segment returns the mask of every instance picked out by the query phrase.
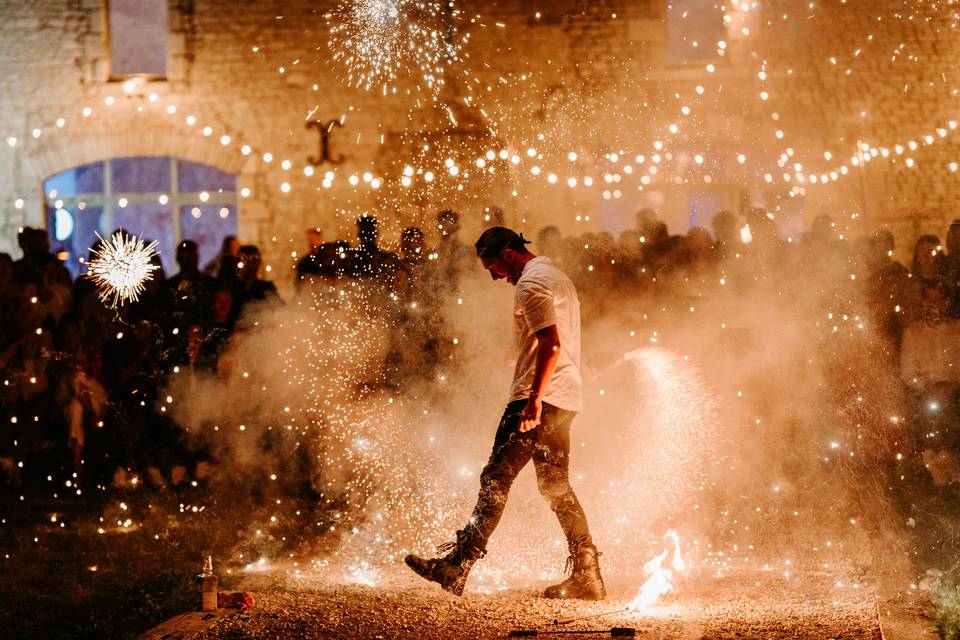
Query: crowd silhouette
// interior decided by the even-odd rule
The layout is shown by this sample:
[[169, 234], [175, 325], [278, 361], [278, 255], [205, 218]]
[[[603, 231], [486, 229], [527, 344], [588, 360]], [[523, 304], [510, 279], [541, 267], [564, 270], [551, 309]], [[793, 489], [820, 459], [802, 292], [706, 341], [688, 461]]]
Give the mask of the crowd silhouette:
[[[91, 281], [82, 276], [73, 281], [61, 262], [50, 252], [47, 231], [23, 227], [18, 238], [22, 256], [0, 255], [0, 479], [15, 486], [37, 481], [51, 468], [74, 470], [96, 466], [107, 479], [140, 460], [149, 459], [153, 469], [168, 468], [158, 482], [175, 481], [178, 474], [169, 471], [192, 456], [179, 428], [163, 413], [159, 395], [170, 371], [188, 368], [216, 375], [231, 342], [244, 332], [248, 308], [283, 304], [275, 286], [263, 278], [260, 249], [227, 236], [217, 257], [201, 269], [197, 244], [185, 239], [176, 248], [177, 273], [166, 278], [161, 265], [139, 300], [112, 311], [102, 304]], [[790, 289], [816, 290], [810, 326], [834, 314], [854, 317], [869, 330], [879, 369], [896, 372], [907, 400], [906, 417], [929, 426], [933, 407], [940, 423], [956, 415], [960, 373], [954, 357], [960, 355], [960, 220], [949, 226], [944, 247], [936, 235], [918, 237], [909, 269], [894, 259], [894, 236], [886, 230], [850, 240], [828, 216], [819, 216], [796, 242], [781, 238], [771, 215], [753, 208], [742, 217], [725, 210], [714, 215], [711, 230], [695, 227], [674, 235], [651, 209], [638, 212], [634, 226], [616, 237], [604, 232], [566, 236], [555, 225], [539, 229], [532, 250], [548, 257], [572, 278], [580, 293], [585, 327], [614, 311], [662, 318], [694, 306], [723, 288], [733, 298], [763, 289], [786, 305], [795, 304]], [[472, 248], [461, 240], [459, 215], [447, 209], [436, 216], [436, 229], [404, 228], [395, 254], [381, 249], [377, 219], [368, 215], [357, 220], [357, 241], [325, 241], [319, 229], [308, 229], [306, 249], [291, 267], [296, 297], [317, 285], [335, 288], [348, 281], [372, 284], [392, 330], [390, 352], [383, 365], [382, 384], [400, 387], [413, 378], [428, 379], [453, 356], [443, 304], [459, 290], [462, 273], [477, 268]], [[946, 433], [938, 441], [917, 443], [937, 484], [950, 484], [955, 478], [955, 445]], [[503, 212], [492, 207], [485, 210], [484, 227], [502, 223]]]

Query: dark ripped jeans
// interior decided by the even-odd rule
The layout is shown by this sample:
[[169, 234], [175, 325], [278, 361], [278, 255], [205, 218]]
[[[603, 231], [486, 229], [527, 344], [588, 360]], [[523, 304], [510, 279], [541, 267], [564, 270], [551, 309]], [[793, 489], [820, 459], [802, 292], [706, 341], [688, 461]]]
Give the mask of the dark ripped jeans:
[[558, 519], [566, 537], [571, 554], [581, 545], [591, 545], [592, 541], [584, 512], [569, 482], [568, 474], [570, 447], [570, 427], [576, 414], [544, 403], [540, 425], [524, 433], [519, 432], [520, 415], [527, 401], [517, 400], [508, 404], [499, 424], [490, 458], [480, 476], [481, 486], [477, 502], [465, 532], [475, 548], [485, 551], [487, 541], [499, 522], [513, 481], [524, 466], [533, 458], [539, 490], [549, 502]]

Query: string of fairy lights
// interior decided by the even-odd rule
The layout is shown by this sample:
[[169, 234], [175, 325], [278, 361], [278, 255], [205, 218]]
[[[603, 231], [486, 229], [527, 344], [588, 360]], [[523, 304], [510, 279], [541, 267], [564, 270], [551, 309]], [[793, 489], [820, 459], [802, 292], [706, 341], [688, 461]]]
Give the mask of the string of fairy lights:
[[[789, 135], [781, 123], [781, 114], [774, 109], [767, 113], [774, 125], [774, 135], [778, 143], [786, 145], [778, 157], [778, 166], [785, 170], [780, 177], [783, 183], [793, 183], [790, 191], [791, 195], [803, 195], [806, 185], [828, 184], [839, 180], [877, 158], [892, 158], [895, 163], [900, 156], [904, 156], [902, 164], [911, 170], [917, 164], [911, 153], [944, 141], [957, 127], [956, 119], [945, 119], [926, 130], [901, 140], [882, 142], [870, 142], [862, 139], [852, 142], [843, 140], [826, 145], [822, 153], [823, 161], [829, 163], [825, 168], [814, 170], [804, 169], [810, 162], [802, 161], [797, 152], [787, 141], [799, 137]], [[846, 77], [854, 73], [853, 61], [865, 62], [869, 57], [864, 49], [876, 40], [876, 33], [871, 33], [860, 39], [849, 55], [851, 62], [843, 66], [838, 55], [826, 55], [827, 68], [846, 66], [842, 73]], [[763, 60], [757, 73], [760, 84], [758, 96], [762, 104], [771, 104], [775, 98], [769, 84], [771, 74], [767, 60]], [[886, 18], [913, 21], [917, 16], [913, 13], [894, 12], [893, 14], [875, 16], [878, 25]], [[897, 62], [898, 58], [904, 55], [906, 43], [900, 42], [894, 48], [890, 56], [890, 64]], [[956, 161], [944, 163], [952, 174], [960, 168]], [[793, 74], [793, 68], [788, 68], [779, 75], [788, 80]], [[960, 89], [954, 87], [949, 90], [950, 97], [960, 96]], [[915, 63], [921, 62], [917, 56], [906, 54], [908, 60]], [[770, 174], [765, 174], [766, 182], [772, 182], [776, 179]], [[862, 119], [867, 116], [867, 111], [862, 111], [857, 115]], [[904, 93], [910, 89], [909, 83], [904, 86]], [[932, 16], [926, 15], [923, 20], [928, 22]], [[844, 147], [853, 151], [836, 151]], [[940, 74], [945, 84], [946, 75]], [[809, 14], [808, 18], [817, 17]]]
[[[667, 177], [666, 165], [676, 155], [671, 149], [708, 90], [706, 82], [696, 81], [688, 94], [675, 94], [680, 106], [673, 121], [654, 131], [652, 145], [644, 150], [615, 149], [591, 158], [573, 149], [552, 158], [535, 139], [488, 149], [474, 158], [461, 158], [454, 155], [400, 163], [391, 177], [378, 173], [372, 166], [350, 172], [334, 167], [322, 171], [307, 163], [296, 163], [278, 153], [244, 141], [241, 134], [202, 123], [202, 119], [191, 113], [183, 116], [181, 106], [171, 101], [162, 106], [159, 92], [142, 92], [137, 78], [123, 83], [123, 99], [108, 94], [97, 109], [91, 103], [57, 118], [46, 126], [37, 126], [25, 134], [4, 136], [7, 147], [16, 152], [33, 141], [43, 139], [126, 104], [134, 104], [134, 114], [160, 110], [183, 127], [246, 156], [256, 156], [266, 170], [276, 167], [287, 173], [272, 186], [283, 195], [293, 190], [297, 174], [319, 180], [318, 188], [331, 189], [340, 179], [355, 189], [377, 191], [388, 184], [401, 190], [419, 187], [431, 188], [442, 180], [459, 189], [471, 178], [488, 177], [504, 170], [547, 186], [595, 188], [606, 199], [622, 197], [628, 179], [636, 180], [639, 191]], [[436, 38], [416, 20], [428, 20], [435, 26], [445, 3], [399, 0], [371, 2], [342, 2], [339, 12], [327, 16], [351, 19], [330, 28], [333, 58], [348, 67], [347, 83], [365, 89], [394, 93], [403, 64], [412, 64], [422, 77], [420, 83], [433, 93], [443, 86], [443, 72], [463, 58], [468, 38]], [[917, 165], [913, 153], [946, 140], [957, 127], [957, 120], [949, 119], [900, 141], [855, 141], [852, 151], [837, 151], [852, 144], [840, 141], [825, 145], [821, 160], [812, 157], [802, 158], [798, 143], [789, 142], [804, 137], [788, 133], [777, 110], [769, 110], [775, 144], [783, 145], [777, 161], [780, 176], [768, 171], [756, 175], [764, 184], [783, 183], [791, 196], [802, 196], [810, 186], [834, 184], [875, 159], [902, 159], [908, 169]], [[749, 21], [759, 8], [759, 2], [736, 4], [724, 10], [723, 21], [730, 33], [745, 40], [753, 35]], [[755, 76], [758, 81], [757, 100], [763, 106], [775, 100], [768, 60], [762, 60]], [[706, 151], [683, 151], [693, 159], [692, 167], [704, 166], [708, 159], [720, 163], [723, 150], [711, 154]], [[850, 55], [855, 59], [865, 58], [861, 41], [872, 42], [873, 33], [860, 39]], [[734, 151], [729, 167], [747, 164], [748, 152]], [[722, 39], [716, 43], [716, 52], [722, 59], [730, 50], [730, 44]], [[411, 51], [404, 50], [402, 35], [419, 39]], [[343, 54], [344, 48], [356, 42], [364, 43], [350, 58]], [[717, 73], [719, 67], [711, 61], [703, 66], [708, 78]], [[239, 191], [240, 198], [250, 198], [253, 188], [244, 185]], [[705, 172], [699, 179], [707, 185], [717, 177]], [[960, 169], [958, 161], [944, 163], [952, 173]], [[18, 195], [13, 203], [18, 210], [24, 207], [24, 198]], [[674, 174], [673, 183], [688, 183], [688, 179]], [[838, 56], [827, 56], [830, 65], [838, 64]], [[905, 49], [898, 45], [893, 57]], [[950, 95], [959, 95], [960, 90], [953, 88]], [[405, 12], [417, 13], [412, 20]], [[346, 113], [338, 121], [346, 122]]]

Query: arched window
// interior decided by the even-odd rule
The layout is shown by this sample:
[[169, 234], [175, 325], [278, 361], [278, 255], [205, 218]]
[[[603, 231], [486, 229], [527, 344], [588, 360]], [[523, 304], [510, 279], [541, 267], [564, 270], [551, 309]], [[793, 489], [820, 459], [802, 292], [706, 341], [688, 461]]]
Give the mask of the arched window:
[[175, 247], [182, 240], [189, 239], [197, 242], [200, 252], [201, 267], [217, 255], [224, 237], [236, 234], [236, 176], [211, 166], [170, 157], [122, 157], [84, 165], [48, 177], [42, 185], [46, 202], [46, 216], [52, 251], [60, 257], [74, 276], [84, 272], [89, 249], [96, 241], [96, 231], [105, 236], [120, 227], [147, 240], [158, 240], [158, 248], [167, 277], [176, 272]]

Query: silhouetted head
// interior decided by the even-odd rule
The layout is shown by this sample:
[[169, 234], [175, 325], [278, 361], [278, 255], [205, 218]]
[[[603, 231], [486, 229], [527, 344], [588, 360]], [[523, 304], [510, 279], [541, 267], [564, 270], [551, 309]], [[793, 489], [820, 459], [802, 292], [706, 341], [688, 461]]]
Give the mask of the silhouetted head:
[[368, 215], [364, 215], [357, 219], [358, 237], [360, 246], [366, 248], [376, 248], [378, 237], [378, 222], [376, 218]]
[[960, 255], [960, 220], [954, 220], [949, 227], [946, 239], [946, 248], [949, 256]]
[[190, 273], [198, 270], [199, 260], [198, 246], [196, 242], [192, 240], [184, 240], [178, 244], [176, 251], [176, 260], [181, 272], [185, 272]]
[[560, 253], [562, 246], [562, 236], [559, 228], [553, 225], [549, 225], [541, 228], [537, 235], [537, 249], [543, 255], [554, 257]]
[[224, 238], [221, 247], [221, 256], [236, 256], [240, 245], [237, 237], [233, 235], [229, 235]]
[[229, 288], [225, 287], [216, 291], [213, 303], [213, 310], [214, 322], [217, 324], [224, 324], [228, 323], [232, 315], [233, 307], [233, 291]]
[[645, 207], [638, 211], [635, 216], [635, 225], [637, 230], [643, 235], [648, 234], [650, 229], [658, 222], [657, 215], [653, 209]]
[[935, 276], [936, 259], [939, 255], [940, 251], [940, 242], [936, 235], [923, 235], [917, 239], [914, 249], [912, 265], [912, 272], [915, 277], [920, 277], [932, 280]]
[[860, 242], [857, 253], [862, 256], [867, 267], [872, 270], [882, 269], [890, 260], [894, 249], [894, 239], [892, 233], [887, 229], [880, 229], [867, 238]]
[[244, 245], [239, 248], [238, 256], [239, 260], [238, 267], [241, 279], [248, 280], [255, 280], [259, 272], [261, 261], [261, 257], [259, 249], [254, 245]]
[[712, 221], [713, 231], [717, 241], [726, 244], [734, 244], [739, 238], [739, 229], [740, 225], [736, 215], [730, 211], [725, 209], [717, 212]]
[[313, 227], [306, 230], [306, 237], [309, 251], [315, 251], [323, 242], [323, 232], [318, 228]]

